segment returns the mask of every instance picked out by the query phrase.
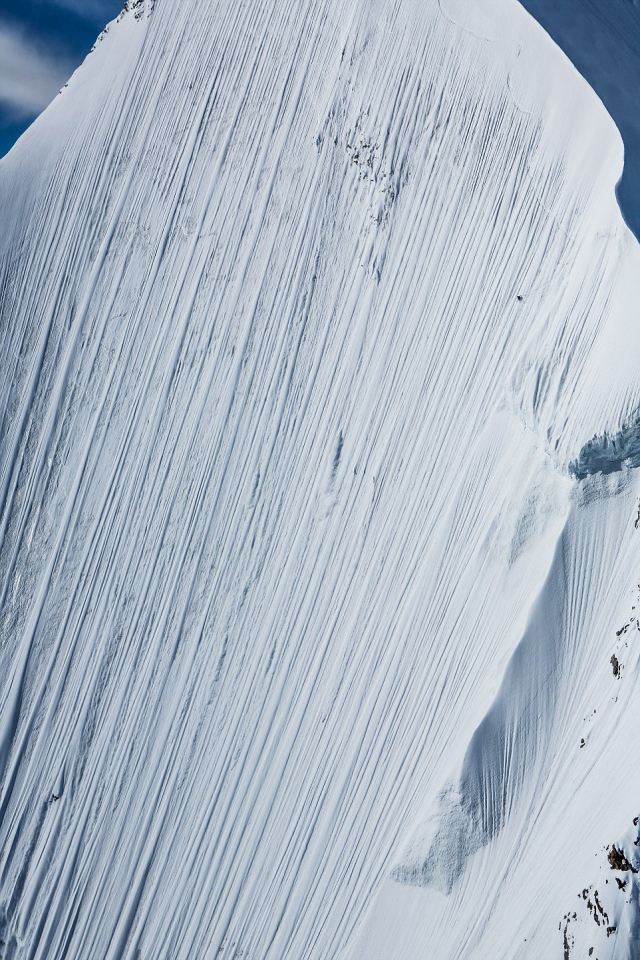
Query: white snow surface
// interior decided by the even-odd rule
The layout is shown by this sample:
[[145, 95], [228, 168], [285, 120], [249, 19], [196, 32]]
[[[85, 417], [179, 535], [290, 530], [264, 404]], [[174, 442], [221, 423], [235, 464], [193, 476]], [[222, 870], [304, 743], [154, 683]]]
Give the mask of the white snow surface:
[[3, 960], [231, 960], [498, 960], [640, 956], [640, 914], [635, 873], [613, 873], [606, 858], [614, 842], [635, 865], [640, 807], [640, 529], [636, 529], [640, 480], [629, 464], [576, 481], [568, 469], [586, 442], [634, 424], [640, 405], [640, 251], [614, 200], [624, 158], [619, 134], [597, 97], [537, 24], [512, 0], [236, 0], [145, 0], [113, 22], [69, 84], [0, 164], [0, 955]]

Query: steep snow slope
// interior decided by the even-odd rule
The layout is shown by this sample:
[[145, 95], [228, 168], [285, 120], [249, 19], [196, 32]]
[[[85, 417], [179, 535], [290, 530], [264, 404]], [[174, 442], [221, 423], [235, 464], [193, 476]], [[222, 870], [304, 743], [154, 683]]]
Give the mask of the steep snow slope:
[[634, 0], [521, 0], [523, 4], [565, 52], [602, 100], [619, 129], [625, 145], [625, 165], [617, 191], [622, 212], [636, 237], [640, 236], [640, 118], [637, 106], [637, 92], [640, 85], [640, 59], [637, 54], [640, 41], [640, 4]]
[[[160, 0], [137, 5], [112, 26], [63, 93], [0, 164], [2, 295], [0, 633], [0, 912], [4, 957], [88, 958], [561, 956], [566, 938], [601, 934], [597, 957], [624, 956], [637, 926], [635, 884], [606, 901], [615, 935], [594, 924], [585, 899], [566, 934], [560, 921], [607, 866], [603, 844], [627, 844], [637, 801], [636, 646], [614, 630], [630, 619], [638, 573], [637, 482], [629, 466], [577, 482], [567, 469], [590, 437], [625, 428], [638, 408], [638, 250], [614, 203], [622, 144], [602, 106], [537, 25], [515, 3], [413, 2], [208, 4]], [[615, 681], [609, 660], [616, 649], [624, 670]]]

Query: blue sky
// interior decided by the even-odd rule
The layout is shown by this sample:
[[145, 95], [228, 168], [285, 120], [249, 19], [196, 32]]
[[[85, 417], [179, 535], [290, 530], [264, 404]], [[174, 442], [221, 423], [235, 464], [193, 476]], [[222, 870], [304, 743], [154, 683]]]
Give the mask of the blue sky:
[[50, 101], [90, 50], [96, 38], [108, 21], [114, 18], [122, 7], [123, 0], [0, 0], [0, 156], [4, 155], [23, 131]]

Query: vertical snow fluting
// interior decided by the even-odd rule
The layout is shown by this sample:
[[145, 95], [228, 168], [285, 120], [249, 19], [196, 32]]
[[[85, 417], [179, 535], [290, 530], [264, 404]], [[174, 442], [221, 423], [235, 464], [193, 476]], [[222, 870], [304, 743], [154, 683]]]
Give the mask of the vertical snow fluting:
[[[590, 436], [615, 435], [639, 408], [638, 250], [614, 203], [623, 154], [617, 131], [591, 91], [518, 4], [455, 0], [295, 3], [146, 0], [125, 8], [63, 91], [0, 164], [0, 673], [0, 951], [4, 958], [261, 958], [555, 956], [595, 926], [588, 911], [567, 929], [564, 916], [607, 863], [604, 844], [624, 843], [636, 802], [635, 648], [629, 633], [638, 575], [637, 480], [628, 463], [612, 474], [573, 479], [568, 468]], [[633, 884], [605, 905], [615, 930], [598, 945], [598, 957], [633, 942]], [[609, 659], [615, 653], [624, 669], [614, 678]]]

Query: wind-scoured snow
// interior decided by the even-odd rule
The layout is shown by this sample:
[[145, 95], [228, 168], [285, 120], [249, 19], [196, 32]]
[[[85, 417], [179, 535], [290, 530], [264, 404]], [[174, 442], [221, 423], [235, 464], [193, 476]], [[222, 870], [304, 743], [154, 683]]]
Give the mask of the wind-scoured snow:
[[619, 890], [605, 850], [615, 842], [636, 863], [634, 816], [640, 814], [640, 718], [637, 709], [640, 532], [635, 528], [640, 484], [630, 464], [577, 481], [569, 469], [590, 437], [613, 436], [638, 415], [640, 253], [617, 208], [614, 189], [622, 168], [622, 140], [598, 99], [539, 27], [512, 0], [290, 3], [147, 0], [122, 13], [57, 99], [0, 163], [0, 364], [0, 953], [7, 958], [233, 958], [546, 958], [595, 945], [597, 958], [631, 956], [638, 925], [636, 874]]
[[640, 234], [640, 119], [637, 107], [637, 93], [640, 82], [640, 59], [638, 55], [638, 44], [640, 40], [640, 6], [636, 0], [534, 0], [519, 0], [538, 21], [563, 50], [597, 93], [619, 129], [625, 145], [625, 162], [620, 182], [616, 189], [623, 215], [637, 238]]

